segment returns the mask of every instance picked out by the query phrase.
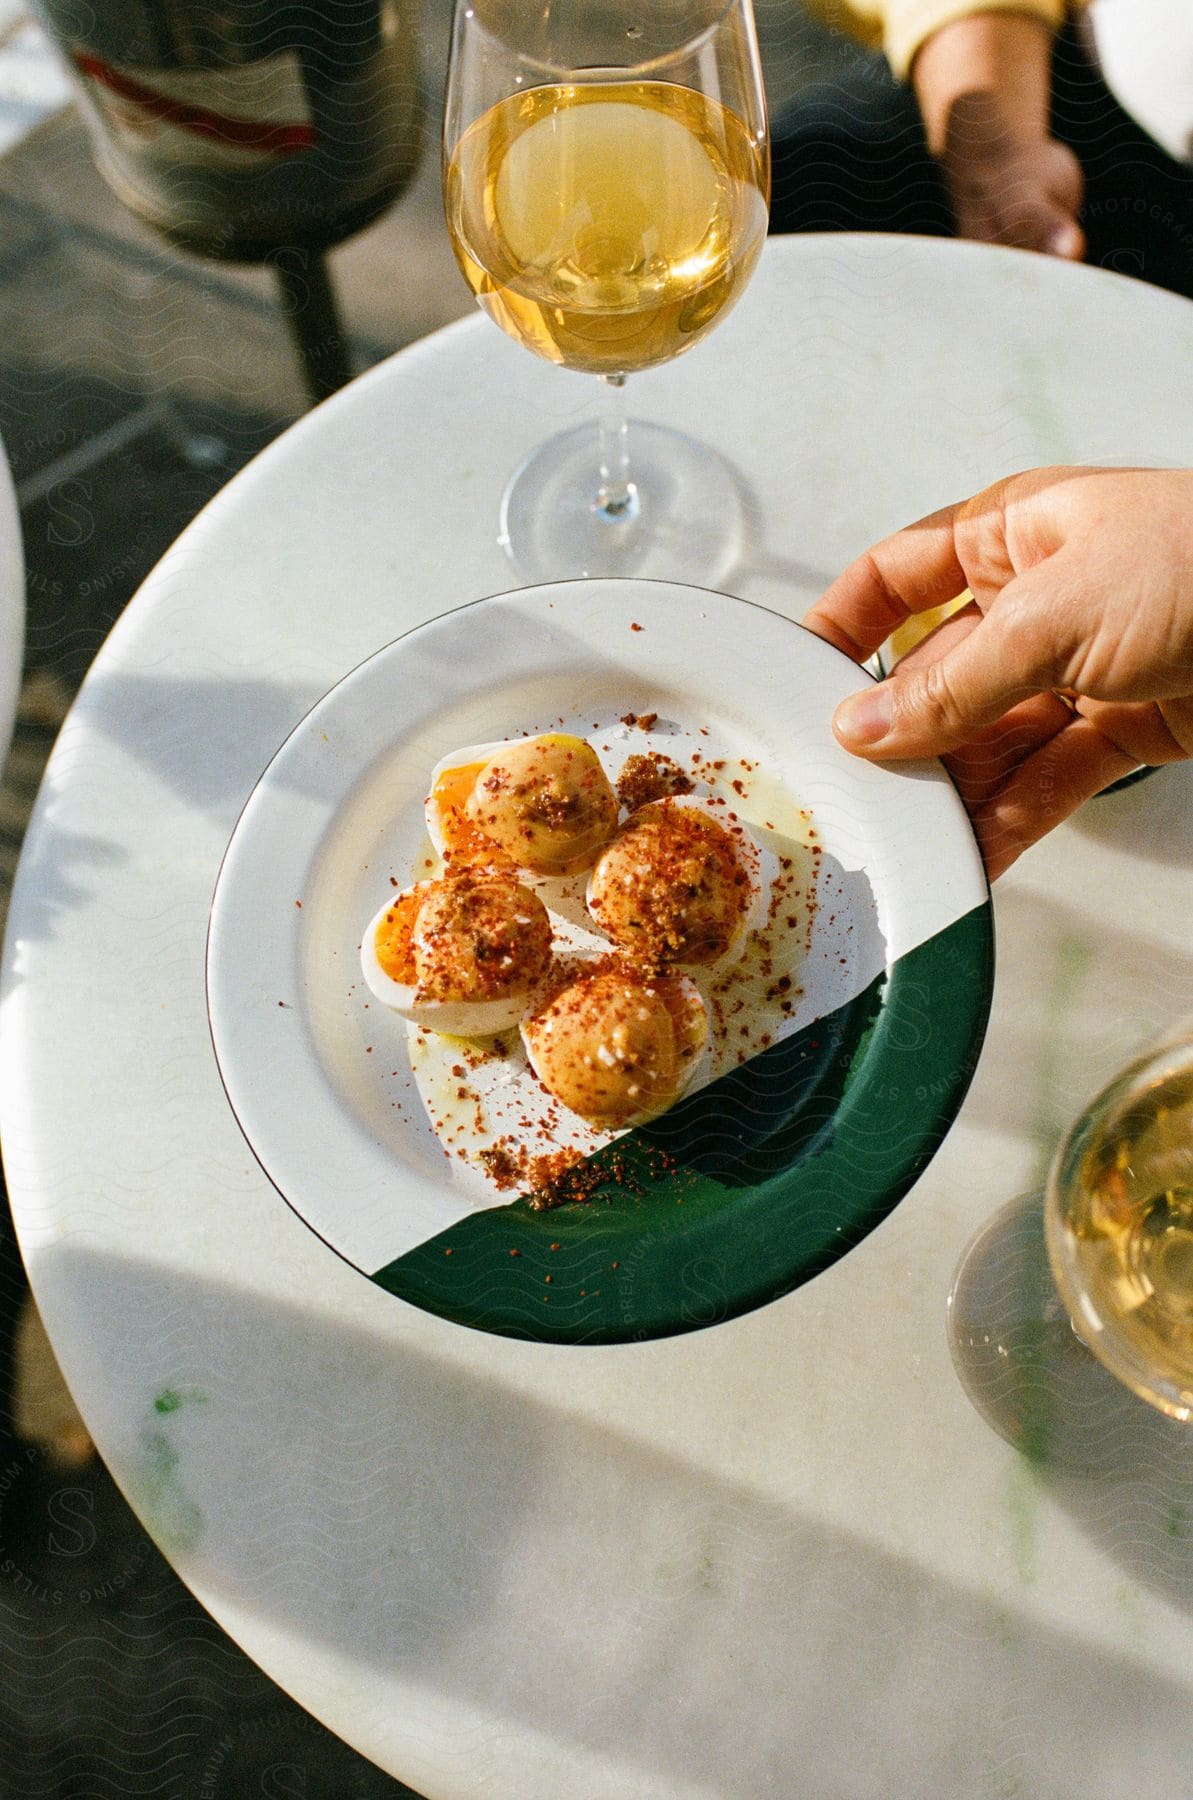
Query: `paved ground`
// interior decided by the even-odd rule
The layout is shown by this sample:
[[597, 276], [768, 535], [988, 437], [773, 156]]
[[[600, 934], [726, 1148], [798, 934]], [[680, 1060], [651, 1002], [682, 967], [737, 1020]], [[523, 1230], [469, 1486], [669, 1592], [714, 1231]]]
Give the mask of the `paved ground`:
[[[0, 795], [0, 910], [6, 899], [27, 813], [63, 711], [109, 628], [144, 575], [203, 503], [306, 405], [293, 354], [269, 280], [257, 271], [228, 271], [170, 254], [123, 212], [94, 173], [83, 127], [70, 111], [43, 122], [0, 162], [0, 430], [18, 486], [28, 569], [28, 642], [21, 716]], [[108, 1796], [383, 1796], [407, 1791], [350, 1751], [272, 1685], [211, 1621], [148, 1541], [98, 1459], [63, 1467], [49, 1446], [77, 1455], [87, 1444], [29, 1309], [9, 1240], [0, 1269], [0, 1308], [22, 1323], [17, 1435], [0, 1436], [0, 1800], [108, 1800]], [[427, 157], [416, 187], [386, 219], [332, 256], [358, 365], [362, 367], [463, 312], [470, 303], [438, 228], [434, 157]]]
[[[178, 532], [228, 477], [305, 409], [305, 395], [269, 274], [204, 263], [169, 251], [117, 204], [95, 172], [79, 116], [61, 108], [61, 77], [18, 0], [0, 0], [0, 433], [19, 489], [28, 573], [28, 644], [20, 721], [0, 792], [0, 921], [40, 771], [66, 707], [116, 616]], [[7, 1220], [0, 1215], [0, 1394], [7, 1393], [12, 1334], [19, 1324], [22, 1380], [9, 1430], [0, 1407], [0, 1800], [107, 1800], [107, 1796], [379, 1796], [408, 1792], [347, 1750], [283, 1695], [221, 1633], [148, 1542], [88, 1444], [29, 1307]], [[435, 134], [445, 55], [447, 0], [427, 0], [423, 47], [428, 150], [413, 186], [384, 219], [334, 252], [330, 261], [358, 369], [471, 309], [441, 226]], [[809, 78], [841, 64], [845, 46], [804, 25], [788, 0], [756, 0], [773, 105]]]

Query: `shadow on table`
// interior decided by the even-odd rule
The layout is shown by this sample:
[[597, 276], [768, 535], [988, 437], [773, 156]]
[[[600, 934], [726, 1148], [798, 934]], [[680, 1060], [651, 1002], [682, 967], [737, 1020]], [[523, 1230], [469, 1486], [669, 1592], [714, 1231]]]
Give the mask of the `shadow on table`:
[[[395, 1800], [415, 1794], [360, 1757], [287, 1696], [230, 1640], [189, 1593], [127, 1505], [101, 1461], [67, 1460], [66, 1448], [45, 1431], [33, 1442], [0, 1419], [0, 1800], [86, 1795], [88, 1800], [151, 1800], [168, 1792], [178, 1800], [237, 1800], [260, 1793], [303, 1795], [304, 1800]], [[0, 1192], [0, 1405], [6, 1409], [12, 1377], [9, 1336], [26, 1292], [4, 1197]]]
[[1045, 1243], [1042, 1192], [1009, 1201], [977, 1235], [963, 1256], [949, 1307], [950, 1346], [958, 1376], [971, 1402], [990, 1426], [1027, 1457], [1039, 1487], [1052, 1493], [1094, 1540], [1134, 1577], [1193, 1612], [1193, 1442], [1189, 1425], [1170, 1419], [1137, 1397], [1095, 1358], [1075, 1334], [1052, 1280]]
[[968, 1123], [1038, 1141], [1043, 1164], [1049, 1162], [1060, 1135], [1110, 1076], [1149, 1037], [1193, 1010], [1193, 951], [1131, 927], [1131, 909], [1124, 906], [1119, 927], [1077, 919], [1069, 902], [1022, 888], [995, 886], [997, 938], [1014, 946], [998, 960], [994, 1015], [998, 1029], [989, 1035], [966, 1106]]
[[739, 469], [734, 469], [742, 506], [746, 541], [749, 547], [729, 573], [726, 581], [735, 586], [745, 581], [766, 583], [768, 589], [767, 603], [798, 618], [827, 587], [839, 571], [826, 570], [766, 548], [768, 513], [754, 489]]
[[[1145, 782], [1134, 782], [1113, 792], [1109, 791], [1086, 803], [1070, 822], [1070, 827], [1092, 840], [1126, 847], [1143, 865], [1152, 862], [1178, 867], [1193, 867], [1193, 807], [1190, 803], [1190, 771], [1186, 765], [1169, 765], [1154, 771]], [[1124, 896], [1124, 904], [1129, 905], [1131, 896]]]
[[[125, 675], [114, 657], [82, 692], [55, 745], [37, 830], [23, 839], [19, 877], [22, 891], [36, 896], [36, 904], [22, 909], [22, 937], [53, 938], [60, 917], [71, 913], [84, 893], [103, 881], [119, 885], [121, 868], [127, 868], [127, 849], [103, 832], [104, 806], [108, 804], [105, 744], [138, 760], [199, 813], [229, 831], [271, 755], [323, 691], [314, 683], [238, 679], [234, 671], [181, 679]], [[53, 802], [57, 769], [65, 769], [75, 790], [87, 791], [87, 760], [96, 770], [96, 790], [105, 792], [93, 812], [98, 829], [81, 831], [61, 822]], [[23, 973], [18, 945], [14, 943], [8, 978], [16, 986]], [[146, 854], [155, 848], [147, 838]]]
[[[127, 1378], [143, 1395], [135, 1415], [109, 1424], [111, 1451], [144, 1524], [227, 1627], [256, 1618], [258, 1648], [289, 1634], [372, 1671], [352, 1708], [328, 1699], [327, 1717], [391, 1751], [413, 1781], [432, 1706], [454, 1713], [458, 1734], [440, 1752], [497, 1790], [529, 1753], [509, 1732], [545, 1733], [577, 1794], [645, 1792], [650, 1782], [721, 1795], [787, 1791], [797, 1768], [802, 1791], [828, 1797], [920, 1792], [939, 1775], [954, 1791], [983, 1792], [1014, 1777], [1029, 1792], [1070, 1792], [1072, 1767], [1112, 1771], [1124, 1741], [1156, 1794], [1182, 1792], [1184, 1687], [1031, 1616], [1030, 1611], [931, 1575], [932, 1544], [903, 1555], [880, 1546], [883, 1494], [874, 1493], [875, 1535], [855, 1535], [507, 1385], [502, 1367], [557, 1383], [560, 1358], [616, 1363], [631, 1384], [637, 1357], [671, 1358], [687, 1412], [721, 1434], [748, 1413], [756, 1427], [817, 1400], [798, 1368], [775, 1368], [773, 1393], [732, 1403], [732, 1325], [700, 1337], [708, 1383], [692, 1383], [692, 1340], [605, 1351], [493, 1343], [492, 1373], [482, 1376], [453, 1364], [454, 1327], [431, 1325], [444, 1354], [376, 1337], [357, 1322], [379, 1298], [339, 1264], [319, 1278], [324, 1295], [344, 1295], [336, 1322], [147, 1263], [117, 1261], [69, 1241], [40, 1256], [47, 1276], [71, 1296], [68, 1345], [58, 1334], [67, 1375], [104, 1446], [102, 1392], [89, 1404], [88, 1340], [121, 1318]], [[1183, 1610], [1193, 1603], [1189, 1556], [1164, 1523], [1180, 1507], [1193, 1519], [1193, 1468], [1103, 1467], [1096, 1483], [1054, 1489], [1109, 1558]], [[196, 1318], [209, 1354], [199, 1365], [189, 1350]], [[47, 1647], [34, 1637], [25, 1655], [31, 1679]], [[854, 1422], [840, 1419], [840, 1455], [850, 1456]], [[1149, 1478], [1168, 1510], [1144, 1503]]]
[[1144, 904], [1151, 886], [1149, 860], [1193, 870], [1193, 769], [1173, 767], [1119, 794], [1090, 801], [1063, 829], [1094, 837], [1139, 861], [1138, 890], [1090, 894], [1088, 906], [1076, 905], [1069, 891], [1056, 895], [1014, 880], [994, 885], [999, 956], [992, 1025], [965, 1108], [968, 1123], [1037, 1144], [1039, 1166], [1019, 1181], [1041, 1180], [1063, 1132], [1114, 1071], [1154, 1034], [1193, 1011], [1193, 946], [1151, 930]]
[[234, 667], [199, 670], [191, 677], [125, 673], [114, 655], [98, 667], [77, 705], [78, 722], [139, 760], [190, 806], [231, 823], [274, 753], [325, 690], [319, 680], [246, 678]]

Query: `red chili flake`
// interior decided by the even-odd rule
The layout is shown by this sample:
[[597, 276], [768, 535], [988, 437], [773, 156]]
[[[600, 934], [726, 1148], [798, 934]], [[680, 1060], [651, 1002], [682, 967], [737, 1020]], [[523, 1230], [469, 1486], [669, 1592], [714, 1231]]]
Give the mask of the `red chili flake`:
[[454, 1253], [452, 1247], [445, 1247], [444, 1252], [444, 1256], [450, 1256]]
[[644, 629], [642, 625], [636, 622], [631, 622], [630, 629], [633, 632], [640, 632]]
[[295, 907], [301, 910], [302, 904], [301, 900], [295, 899]]

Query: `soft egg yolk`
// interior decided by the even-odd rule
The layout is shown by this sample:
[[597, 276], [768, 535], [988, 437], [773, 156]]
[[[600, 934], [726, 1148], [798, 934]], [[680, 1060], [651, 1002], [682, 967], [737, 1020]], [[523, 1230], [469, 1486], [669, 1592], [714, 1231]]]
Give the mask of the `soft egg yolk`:
[[593, 748], [582, 739], [564, 734], [549, 734], [507, 745], [479, 769], [463, 809], [468, 822], [519, 866], [541, 875], [564, 875], [588, 868], [616, 830], [619, 808], [617, 798]]
[[423, 889], [414, 889], [397, 895], [375, 928], [374, 944], [377, 960], [384, 974], [397, 983], [412, 986], [416, 979], [412, 935], [423, 897]]
[[478, 778], [486, 764], [480, 760], [445, 768], [436, 776], [431, 792], [430, 803], [437, 820], [445, 858], [457, 866], [506, 867], [510, 861], [499, 852], [495, 843], [481, 832], [468, 816], [467, 805]]
[[523, 1027], [528, 1053], [541, 1083], [566, 1107], [594, 1125], [614, 1128], [663, 1111], [679, 1096], [690, 1059], [701, 1047], [706, 1029], [702, 1013], [694, 1016], [674, 981], [640, 979], [628, 973], [606, 972], [581, 977], [557, 995]]
[[495, 999], [530, 990], [543, 978], [551, 958], [552, 930], [549, 916], [540, 898], [511, 877], [464, 875], [430, 883], [416, 911], [411, 940], [414, 982], [420, 999], [451, 1002]]
[[726, 952], [740, 932], [752, 902], [753, 886], [730, 833], [714, 819], [694, 808], [660, 804], [634, 814], [600, 858], [591, 877], [588, 904], [596, 920], [613, 941], [636, 960], [653, 967], [714, 962]]

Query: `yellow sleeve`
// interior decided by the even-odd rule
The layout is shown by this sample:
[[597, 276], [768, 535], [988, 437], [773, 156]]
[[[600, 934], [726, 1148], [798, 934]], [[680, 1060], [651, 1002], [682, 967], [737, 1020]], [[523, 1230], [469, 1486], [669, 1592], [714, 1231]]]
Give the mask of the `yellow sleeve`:
[[[1036, 16], [1056, 28], [1062, 24], [1069, 9], [1066, 0], [811, 0], [811, 5], [830, 28], [847, 31], [871, 47], [883, 47], [896, 77], [906, 80], [916, 51], [938, 28], [978, 12], [1011, 11]], [[1085, 0], [1075, 0], [1077, 6]]]

